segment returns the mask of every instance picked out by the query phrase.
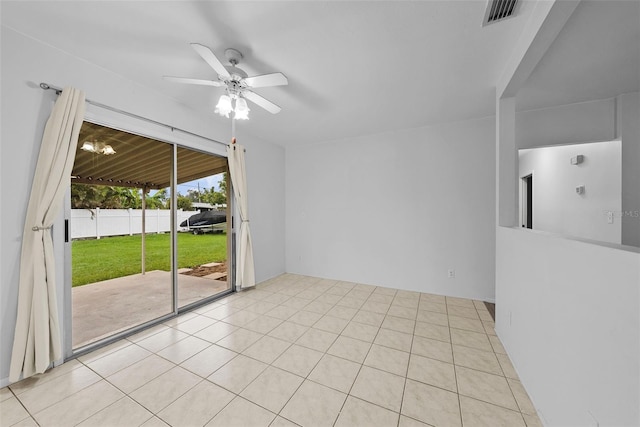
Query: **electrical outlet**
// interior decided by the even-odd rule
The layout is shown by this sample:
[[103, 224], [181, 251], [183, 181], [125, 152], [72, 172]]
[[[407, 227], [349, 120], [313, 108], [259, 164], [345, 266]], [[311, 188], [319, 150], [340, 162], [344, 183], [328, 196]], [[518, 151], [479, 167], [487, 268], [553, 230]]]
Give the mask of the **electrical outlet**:
[[607, 223], [609, 224], [613, 224], [614, 220], [614, 215], [612, 211], [607, 211]]
[[455, 278], [455, 270], [451, 269], [450, 270], [449, 268], [447, 277], [451, 279]]

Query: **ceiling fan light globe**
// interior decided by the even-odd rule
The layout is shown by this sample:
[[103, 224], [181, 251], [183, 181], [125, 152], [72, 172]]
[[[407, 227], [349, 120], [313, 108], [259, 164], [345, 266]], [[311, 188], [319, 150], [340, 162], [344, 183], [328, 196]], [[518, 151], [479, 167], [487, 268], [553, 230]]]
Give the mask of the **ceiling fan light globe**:
[[113, 148], [113, 147], [109, 145], [105, 145], [103, 149], [102, 150], [102, 154], [105, 155], [111, 155], [116, 154], [116, 152]]
[[82, 144], [81, 148], [82, 150], [90, 152], [95, 152], [96, 150], [93, 143], [88, 141], [86, 141]]
[[240, 97], [239, 97], [236, 102], [236, 111], [240, 110], [242, 111], [246, 110], [248, 111], [249, 109], [245, 99]]
[[237, 111], [236, 109], [234, 116], [235, 119], [238, 120], [247, 120], [249, 119], [248, 115], [248, 111]]
[[250, 110], [245, 99], [240, 97], [236, 101], [236, 105], [234, 118], [238, 120], [247, 120], [249, 119], [248, 114]]
[[218, 114], [220, 115], [228, 118], [230, 113], [233, 109], [231, 102], [231, 98], [230, 97], [226, 95], [222, 95], [219, 99], [214, 111]]

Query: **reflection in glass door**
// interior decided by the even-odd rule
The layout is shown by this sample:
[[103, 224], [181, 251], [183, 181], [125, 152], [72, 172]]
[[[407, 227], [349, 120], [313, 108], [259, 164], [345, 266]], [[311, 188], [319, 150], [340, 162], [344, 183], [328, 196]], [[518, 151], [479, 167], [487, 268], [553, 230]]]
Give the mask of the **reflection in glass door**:
[[227, 223], [228, 214], [227, 191], [227, 158], [179, 147], [177, 151], [177, 260], [178, 266], [177, 283], [178, 307], [182, 308], [229, 290], [227, 255]]

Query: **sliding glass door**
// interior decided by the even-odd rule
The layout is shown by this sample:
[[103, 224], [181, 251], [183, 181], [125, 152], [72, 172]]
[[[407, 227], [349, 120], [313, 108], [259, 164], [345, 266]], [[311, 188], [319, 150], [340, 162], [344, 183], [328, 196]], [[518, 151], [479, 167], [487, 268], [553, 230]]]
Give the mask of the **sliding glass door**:
[[[197, 151], [92, 123], [85, 122], [81, 131], [72, 176], [68, 236], [71, 248], [72, 349], [85, 348], [162, 318], [177, 314], [178, 309], [212, 298], [230, 288], [226, 279], [227, 246], [226, 241], [226, 203], [225, 184], [226, 158]], [[176, 188], [175, 199], [171, 193]]]

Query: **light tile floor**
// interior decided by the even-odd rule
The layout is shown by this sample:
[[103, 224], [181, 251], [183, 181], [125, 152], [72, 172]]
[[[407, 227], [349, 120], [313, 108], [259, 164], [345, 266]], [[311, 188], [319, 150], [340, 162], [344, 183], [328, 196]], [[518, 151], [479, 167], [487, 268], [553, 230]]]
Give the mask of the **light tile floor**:
[[71, 361], [42, 374], [0, 390], [1, 426], [257, 426], [509, 426], [541, 426], [534, 409], [493, 329], [494, 324], [483, 302], [286, 274], [242, 293], [238, 293]]

